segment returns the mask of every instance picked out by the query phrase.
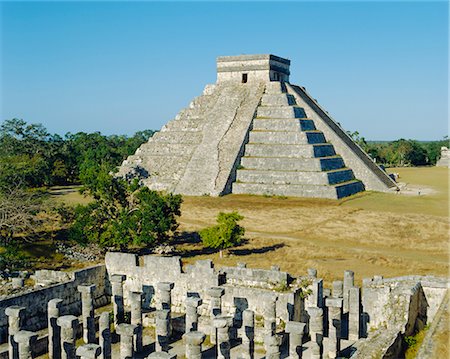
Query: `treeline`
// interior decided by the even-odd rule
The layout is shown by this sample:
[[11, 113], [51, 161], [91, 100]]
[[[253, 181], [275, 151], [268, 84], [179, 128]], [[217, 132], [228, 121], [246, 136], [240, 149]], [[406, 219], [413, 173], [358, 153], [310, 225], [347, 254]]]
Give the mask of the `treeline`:
[[50, 134], [42, 124], [29, 124], [20, 119], [5, 120], [0, 127], [0, 186], [20, 183], [27, 187], [35, 188], [44, 186], [78, 184], [83, 181], [83, 177], [88, 176], [91, 170], [100, 166], [111, 169], [118, 165], [129, 155], [134, 153], [139, 146], [153, 135], [154, 131], [150, 130], [140, 131], [129, 137], [122, 135], [105, 136], [99, 132], [89, 133], [79, 132], [74, 134], [68, 133], [63, 136], [56, 134]]
[[431, 165], [435, 165], [440, 156], [440, 150], [442, 146], [449, 147], [449, 140], [447, 136], [438, 141], [421, 141], [401, 139], [394, 141], [379, 142], [371, 141], [367, 141], [357, 132], [348, 133], [377, 163], [388, 167], [419, 166]]

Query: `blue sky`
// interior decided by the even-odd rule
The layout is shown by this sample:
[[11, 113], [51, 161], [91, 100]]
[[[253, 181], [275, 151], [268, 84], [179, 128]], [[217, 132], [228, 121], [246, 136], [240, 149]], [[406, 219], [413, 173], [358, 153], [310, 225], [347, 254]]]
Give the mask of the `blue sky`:
[[215, 82], [215, 60], [217, 56], [260, 53], [271, 53], [291, 59], [291, 83], [304, 86], [346, 130], [359, 131], [366, 139], [387, 140], [403, 137], [422, 140], [441, 139], [448, 131], [448, 2], [321, 2], [35, 2], [1, 2], [1, 120], [17, 117], [33, 123], [41, 123], [54, 133], [101, 131], [107, 134], [130, 134], [142, 129], [158, 129], [194, 98], [200, 95], [206, 84]]

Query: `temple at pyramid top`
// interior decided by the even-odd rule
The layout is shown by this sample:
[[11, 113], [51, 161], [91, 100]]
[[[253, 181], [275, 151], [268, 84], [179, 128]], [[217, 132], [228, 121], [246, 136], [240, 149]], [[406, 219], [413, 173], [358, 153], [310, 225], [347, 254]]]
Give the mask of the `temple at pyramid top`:
[[289, 77], [290, 73], [289, 68], [290, 64], [290, 60], [273, 55], [267, 54], [262, 55], [251, 55], [229, 56], [217, 57], [217, 82], [221, 82], [230, 81], [244, 83], [256, 81], [278, 81], [289, 82]]
[[387, 191], [398, 188], [395, 182], [352, 139], [347, 133], [304, 88], [290, 83], [290, 60], [272, 55], [221, 56], [217, 60], [217, 83], [206, 85], [202, 94], [195, 98], [158, 132], [122, 163], [118, 175], [128, 179], [137, 178], [145, 185], [152, 189], [188, 195], [222, 195], [230, 193], [330, 198], [334, 199], [352, 195], [364, 190]]

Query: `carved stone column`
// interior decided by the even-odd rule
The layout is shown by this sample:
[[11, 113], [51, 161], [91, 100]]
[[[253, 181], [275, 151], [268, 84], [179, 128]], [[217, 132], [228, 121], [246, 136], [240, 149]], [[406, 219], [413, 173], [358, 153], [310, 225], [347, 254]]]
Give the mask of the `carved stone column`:
[[114, 323], [114, 327], [117, 328], [117, 325], [124, 321], [124, 306], [123, 287], [123, 283], [127, 277], [125, 275], [121, 275], [115, 274], [110, 277], [111, 287], [112, 291], [112, 295], [111, 302], [113, 303]]
[[202, 357], [201, 350], [201, 346], [204, 341], [206, 337], [204, 333], [197, 331], [191, 331], [184, 334], [183, 337], [185, 341], [186, 345], [186, 358], [189, 359], [201, 359]]
[[101, 352], [101, 348], [100, 345], [94, 344], [86, 344], [81, 346], [76, 349], [76, 355], [80, 357], [80, 359], [95, 359], [100, 356]]
[[76, 357], [75, 351], [76, 335], [79, 323], [78, 318], [72, 315], [65, 315], [67, 316], [62, 316], [57, 319], [57, 323], [60, 328], [61, 340], [61, 359], [75, 359]]
[[34, 344], [38, 336], [36, 332], [21, 330], [14, 334], [14, 339], [18, 346], [18, 359], [27, 359], [34, 358], [33, 353], [32, 347]]
[[81, 285], [77, 288], [81, 295], [82, 311], [83, 333], [83, 340], [86, 344], [89, 343], [94, 343], [96, 338], [95, 331], [94, 315], [93, 294], [96, 287], [95, 285]]
[[61, 352], [60, 341], [61, 343], [60, 333], [60, 329], [57, 324], [57, 320], [60, 315], [60, 309], [64, 300], [56, 298], [49, 301], [47, 306], [48, 314], [48, 351], [49, 359], [60, 359]]
[[301, 358], [302, 354], [302, 340], [306, 323], [290, 321], [286, 323], [285, 332], [289, 334], [289, 359], [297, 359]]
[[17, 306], [10, 306], [5, 309], [5, 314], [8, 318], [8, 348], [9, 358], [13, 358], [15, 359], [18, 355], [18, 351], [17, 344], [14, 339], [14, 335], [21, 329], [22, 320], [25, 313], [25, 307]]
[[187, 333], [191, 331], [197, 331], [198, 327], [198, 308], [202, 303], [202, 299], [197, 297], [187, 297], [185, 302], [186, 306], [186, 310], [185, 331]]

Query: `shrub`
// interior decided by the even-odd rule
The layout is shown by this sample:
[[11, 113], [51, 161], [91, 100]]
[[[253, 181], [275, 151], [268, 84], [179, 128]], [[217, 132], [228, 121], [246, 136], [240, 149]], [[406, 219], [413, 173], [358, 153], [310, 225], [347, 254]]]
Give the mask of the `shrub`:
[[69, 231], [69, 238], [74, 240], [81, 244], [95, 243], [105, 247], [113, 247], [123, 250], [132, 245], [151, 245], [166, 241], [169, 237], [178, 227], [177, 218], [181, 213], [180, 208], [183, 198], [179, 195], [165, 194], [157, 192], [141, 186], [135, 181], [129, 185], [124, 181], [110, 175], [104, 174], [98, 182], [87, 191], [96, 199], [87, 205], [76, 206], [73, 224]]
[[239, 226], [237, 222], [241, 221], [245, 218], [234, 210], [233, 212], [229, 213], [220, 212], [217, 217], [217, 225], [203, 229], [199, 233], [204, 246], [208, 248], [220, 249], [221, 251], [224, 249], [236, 246], [242, 242], [245, 231], [243, 227]]

